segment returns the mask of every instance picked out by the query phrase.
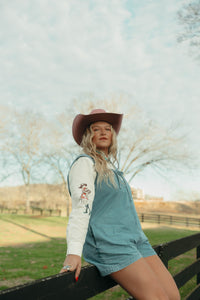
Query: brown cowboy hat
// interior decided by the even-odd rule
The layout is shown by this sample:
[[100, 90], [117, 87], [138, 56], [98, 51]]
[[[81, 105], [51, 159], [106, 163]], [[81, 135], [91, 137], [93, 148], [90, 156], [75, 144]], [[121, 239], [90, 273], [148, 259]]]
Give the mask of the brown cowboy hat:
[[120, 129], [122, 120], [123, 114], [112, 113], [108, 113], [103, 109], [94, 109], [88, 115], [78, 114], [74, 119], [72, 127], [72, 133], [74, 138], [76, 142], [80, 145], [82, 140], [83, 135], [87, 127], [94, 122], [103, 121], [107, 122], [112, 125], [113, 129], [115, 130], [116, 134], [118, 134]]

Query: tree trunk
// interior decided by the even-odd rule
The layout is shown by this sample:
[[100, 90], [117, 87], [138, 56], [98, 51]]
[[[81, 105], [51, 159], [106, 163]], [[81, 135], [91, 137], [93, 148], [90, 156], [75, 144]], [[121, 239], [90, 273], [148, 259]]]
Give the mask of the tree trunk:
[[30, 209], [30, 185], [28, 184], [25, 185], [26, 191], [26, 213], [29, 213]]

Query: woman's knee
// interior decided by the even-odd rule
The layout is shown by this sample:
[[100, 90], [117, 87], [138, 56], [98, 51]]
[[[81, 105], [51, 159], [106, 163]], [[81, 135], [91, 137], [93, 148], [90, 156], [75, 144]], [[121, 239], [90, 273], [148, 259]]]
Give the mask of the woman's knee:
[[180, 294], [178, 288], [170, 291], [169, 299], [172, 300], [181, 300]]
[[[146, 292], [144, 298], [146, 300], [180, 300], [180, 294], [178, 288], [177, 290], [173, 290], [168, 293], [161, 287], [157, 288], [155, 288]], [[141, 299], [143, 299], [142, 297]]]
[[144, 299], [149, 300], [170, 300], [170, 299], [165, 291], [160, 287], [160, 288], [155, 289], [157, 290], [152, 290], [150, 293], [150, 290], [147, 294], [146, 292], [146, 298]]
[[150, 281], [147, 283], [144, 279], [144, 281], [141, 288], [139, 289], [133, 290], [133, 294], [130, 294], [135, 297], [137, 298], [135, 299], [148, 300], [171, 300], [166, 292], [162, 286], [156, 281]]

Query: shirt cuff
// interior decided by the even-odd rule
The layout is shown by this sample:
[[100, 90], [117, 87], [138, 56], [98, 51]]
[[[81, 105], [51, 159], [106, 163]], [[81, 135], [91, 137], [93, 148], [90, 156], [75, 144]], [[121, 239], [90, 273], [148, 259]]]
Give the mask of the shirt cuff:
[[67, 245], [67, 251], [66, 255], [70, 254], [77, 255], [81, 257], [82, 253], [82, 251], [83, 245], [81, 243], [77, 242], [72, 242], [74, 243], [69, 243], [71, 244]]

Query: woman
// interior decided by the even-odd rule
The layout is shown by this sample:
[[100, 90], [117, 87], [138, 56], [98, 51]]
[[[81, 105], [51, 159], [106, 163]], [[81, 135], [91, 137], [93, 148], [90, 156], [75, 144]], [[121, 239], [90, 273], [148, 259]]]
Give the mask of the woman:
[[72, 165], [69, 173], [68, 180], [69, 189], [72, 200], [72, 211], [70, 215], [67, 230], [67, 255], [62, 268], [61, 272], [75, 271], [75, 278], [77, 282], [81, 267], [81, 255], [83, 254], [84, 259], [97, 267], [102, 276], [109, 275], [125, 289], [131, 295], [137, 299], [148, 300], [176, 300], [180, 299], [179, 292], [172, 277], [149, 243], [147, 238], [143, 232], [134, 206], [130, 188], [122, 173], [114, 167], [117, 151], [116, 136], [120, 130], [123, 114], [108, 113], [101, 109], [96, 109], [87, 115], [80, 114], [75, 117], [72, 128], [73, 136], [75, 140], [83, 149], [83, 155], [78, 156]]

